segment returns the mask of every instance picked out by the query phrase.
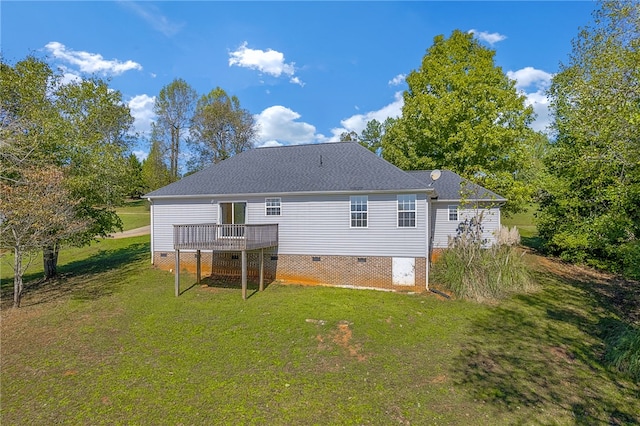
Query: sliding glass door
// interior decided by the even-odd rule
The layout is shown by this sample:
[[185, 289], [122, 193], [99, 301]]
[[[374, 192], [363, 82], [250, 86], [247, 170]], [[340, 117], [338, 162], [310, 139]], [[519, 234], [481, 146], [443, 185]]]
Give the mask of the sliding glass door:
[[222, 227], [222, 236], [227, 237], [242, 237], [244, 234], [244, 227], [234, 225], [244, 225], [246, 218], [246, 202], [235, 202], [233, 203], [220, 203], [220, 217], [222, 225], [230, 225]]

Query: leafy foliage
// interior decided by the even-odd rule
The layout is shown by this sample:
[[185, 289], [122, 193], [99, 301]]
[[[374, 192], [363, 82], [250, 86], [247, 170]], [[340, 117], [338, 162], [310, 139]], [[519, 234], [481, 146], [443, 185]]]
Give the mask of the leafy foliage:
[[158, 141], [152, 142], [150, 151], [147, 157], [142, 164], [142, 179], [144, 183], [145, 191], [151, 191], [167, 185], [173, 181], [168, 167], [165, 162], [165, 159]]
[[253, 148], [257, 129], [254, 118], [247, 110], [240, 107], [239, 99], [235, 96], [228, 96], [224, 90], [218, 87], [208, 94], [203, 96], [198, 100], [194, 116], [191, 122], [190, 131], [191, 138], [189, 142], [194, 154], [188, 164], [189, 171], [197, 171], [208, 165], [215, 163], [247, 150]]
[[[122, 226], [114, 208], [123, 199], [126, 171], [126, 157], [131, 141], [128, 134], [133, 122], [129, 109], [122, 100], [120, 92], [110, 89], [104, 80], [92, 78], [66, 83], [62, 82], [60, 73], [55, 73], [43, 60], [30, 56], [14, 65], [0, 62], [0, 108], [2, 143], [0, 153], [0, 178], [15, 185], [26, 185], [26, 170], [48, 170], [53, 167], [61, 171], [65, 177], [61, 184], [68, 193], [70, 199], [76, 200], [72, 205], [76, 219], [90, 226], [65, 234], [65, 239], [75, 244], [86, 244], [97, 235], [105, 235]], [[54, 274], [58, 244], [55, 240], [46, 245], [54, 255], [45, 259], [51, 266], [46, 269], [48, 277]]]
[[359, 136], [356, 131], [345, 132], [340, 135], [340, 141], [352, 141], [357, 142], [371, 151], [379, 155], [382, 155], [382, 143], [383, 137], [387, 130], [394, 122], [396, 118], [389, 117], [382, 123], [375, 119], [369, 120]]
[[509, 199], [504, 211], [520, 211], [536, 189], [534, 183], [524, 177], [531, 166], [529, 148], [536, 134], [529, 128], [534, 116], [532, 108], [525, 105], [525, 98], [515, 90], [515, 85], [494, 62], [495, 51], [484, 47], [470, 34], [455, 30], [448, 40], [441, 35], [434, 38], [434, 43], [427, 51], [420, 68], [410, 73], [406, 80], [410, 88], [405, 92], [402, 114], [385, 133], [382, 143], [384, 158], [405, 170], [431, 169], [448, 169]]
[[640, 143], [638, 137], [640, 133], [640, 34], [640, 5], [633, 1], [607, 1], [596, 11], [594, 24], [581, 30], [573, 45], [573, 53], [570, 60], [554, 78], [550, 93], [555, 116], [554, 127], [558, 137], [545, 159], [549, 176], [541, 196], [538, 228], [548, 250], [568, 261], [579, 262], [640, 278]]
[[154, 112], [157, 118], [152, 125], [152, 142], [159, 142], [163, 148], [163, 154], [168, 152], [170, 177], [175, 181], [179, 178], [180, 171], [179, 162], [182, 142], [186, 135], [186, 131], [192, 118], [197, 98], [197, 93], [185, 80], [177, 78], [162, 88], [155, 101]]
[[73, 198], [68, 190], [64, 187], [62, 170], [54, 166], [48, 166], [44, 168], [31, 168], [22, 170], [20, 182], [13, 184], [0, 179], [0, 239], [4, 248], [12, 247], [14, 251], [14, 307], [19, 307], [23, 290], [23, 274], [28, 267], [32, 258], [25, 262], [24, 257], [45, 246], [69, 237], [88, 228], [90, 222], [79, 219], [76, 210], [81, 201]]

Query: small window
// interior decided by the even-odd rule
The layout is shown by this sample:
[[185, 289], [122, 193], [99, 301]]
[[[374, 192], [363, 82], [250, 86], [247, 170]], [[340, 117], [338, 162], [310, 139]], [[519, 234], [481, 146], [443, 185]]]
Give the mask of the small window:
[[266, 198], [265, 201], [265, 212], [266, 216], [280, 216], [281, 214], [281, 198]]
[[448, 220], [451, 221], [458, 221], [458, 206], [456, 205], [449, 205], [448, 208]]
[[350, 213], [351, 227], [354, 228], [358, 227], [362, 227], [366, 228], [368, 225], [368, 196], [350, 196]]
[[398, 223], [398, 227], [416, 227], [416, 195], [412, 194], [410, 195], [398, 195], [397, 198]]

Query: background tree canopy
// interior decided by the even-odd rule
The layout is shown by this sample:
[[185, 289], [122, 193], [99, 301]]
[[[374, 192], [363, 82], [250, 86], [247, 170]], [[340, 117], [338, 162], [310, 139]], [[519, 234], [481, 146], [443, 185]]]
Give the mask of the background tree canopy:
[[560, 71], [554, 78], [550, 92], [554, 114], [555, 143], [550, 147], [546, 160], [548, 175], [540, 201], [538, 228], [549, 250], [567, 260], [581, 262], [640, 278], [640, 126], [640, 5], [635, 0], [602, 2], [600, 10], [595, 12], [593, 25], [582, 29], [573, 44], [573, 51], [568, 64], [563, 64]]
[[[2, 183], [0, 216], [4, 218], [1, 239], [3, 246], [14, 248], [17, 263], [21, 261], [21, 256], [38, 248], [44, 250], [45, 275], [48, 279], [56, 275], [57, 255], [62, 240], [77, 245], [87, 244], [98, 235], [105, 235], [121, 228], [121, 221], [114, 209], [124, 198], [127, 176], [127, 161], [131, 140], [129, 134], [134, 119], [119, 92], [111, 89], [104, 80], [93, 78], [63, 83], [60, 74], [53, 71], [43, 60], [31, 56], [13, 65], [0, 61], [0, 116], [1, 120], [0, 161], [0, 179]], [[16, 212], [28, 212], [31, 220], [21, 220]], [[39, 202], [31, 202], [24, 196], [31, 192]]]
[[436, 37], [424, 57], [420, 68], [410, 73], [406, 80], [409, 87], [405, 93], [402, 115], [387, 128], [382, 139], [382, 156], [402, 169], [449, 169], [509, 199], [504, 211], [513, 212], [522, 209], [530, 199], [536, 185], [523, 177], [531, 166], [529, 148], [536, 135], [529, 127], [534, 117], [532, 108], [525, 105], [525, 98], [516, 91], [515, 85], [494, 62], [494, 51], [483, 46], [470, 34], [455, 30], [448, 39], [441, 35]]

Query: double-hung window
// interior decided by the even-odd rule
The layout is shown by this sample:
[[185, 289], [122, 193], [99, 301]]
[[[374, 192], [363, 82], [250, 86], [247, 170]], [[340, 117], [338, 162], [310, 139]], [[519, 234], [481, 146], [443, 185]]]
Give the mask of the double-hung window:
[[266, 216], [280, 216], [281, 214], [281, 198], [265, 198], [265, 212]]
[[451, 221], [458, 221], [458, 206], [456, 205], [449, 205], [448, 208], [448, 220]]
[[352, 228], [366, 228], [368, 225], [368, 196], [350, 196], [350, 220]]
[[416, 227], [416, 194], [412, 194], [408, 195], [397, 195], [397, 207], [398, 227]]

